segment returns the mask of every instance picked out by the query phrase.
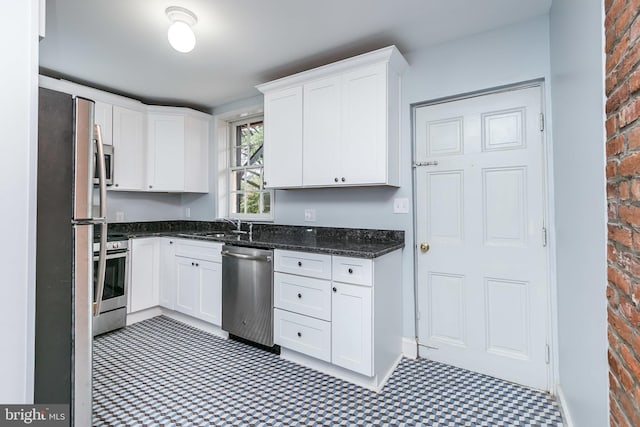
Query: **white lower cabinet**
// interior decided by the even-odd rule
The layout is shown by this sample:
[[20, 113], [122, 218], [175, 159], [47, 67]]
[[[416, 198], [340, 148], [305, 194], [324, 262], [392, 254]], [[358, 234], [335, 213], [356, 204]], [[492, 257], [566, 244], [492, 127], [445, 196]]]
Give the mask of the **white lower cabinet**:
[[130, 239], [130, 269], [128, 299], [127, 312], [130, 313], [150, 308], [159, 304], [158, 267], [158, 238]]
[[372, 288], [342, 283], [333, 283], [332, 306], [332, 316], [331, 359], [333, 364], [352, 370], [367, 376], [373, 376], [372, 353]]
[[367, 259], [276, 250], [274, 254], [274, 341], [282, 347], [368, 377], [376, 388], [394, 367], [402, 353], [401, 250], [373, 259]]
[[176, 295], [175, 310], [182, 313], [192, 316], [221, 327], [222, 301], [222, 273], [220, 255], [222, 245], [217, 243], [201, 242], [190, 240], [177, 240], [175, 262], [176, 278]]
[[129, 312], [133, 312], [159, 306], [197, 318], [221, 327], [222, 299], [221, 289], [222, 275], [220, 252], [223, 244], [218, 243], [162, 237], [131, 239], [131, 270], [129, 293]]

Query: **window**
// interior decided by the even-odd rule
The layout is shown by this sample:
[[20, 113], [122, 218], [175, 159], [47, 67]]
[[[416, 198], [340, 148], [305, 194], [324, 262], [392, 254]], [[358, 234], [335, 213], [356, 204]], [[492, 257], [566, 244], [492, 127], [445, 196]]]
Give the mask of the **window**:
[[263, 138], [264, 134], [264, 126], [262, 118], [254, 118], [247, 120], [231, 123], [229, 178], [229, 213], [232, 217], [252, 219], [272, 219], [272, 211], [273, 191], [264, 189], [263, 169], [264, 165], [264, 158], [263, 154], [264, 146]]

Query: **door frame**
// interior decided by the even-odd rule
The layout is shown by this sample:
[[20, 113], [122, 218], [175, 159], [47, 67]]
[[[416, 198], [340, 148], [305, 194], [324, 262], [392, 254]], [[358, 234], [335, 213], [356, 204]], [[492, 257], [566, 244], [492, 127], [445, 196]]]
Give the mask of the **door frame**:
[[419, 337], [418, 260], [418, 249], [419, 245], [417, 232], [418, 228], [417, 208], [416, 127], [416, 112], [419, 108], [488, 95], [513, 91], [535, 87], [539, 88], [541, 97], [541, 109], [543, 116], [542, 146], [543, 156], [542, 162], [543, 190], [543, 222], [547, 232], [547, 242], [546, 261], [547, 265], [546, 284], [546, 329], [549, 352], [549, 367], [547, 371], [547, 391], [557, 396], [558, 360], [557, 296], [556, 298], [557, 284], [555, 277], [556, 266], [555, 261], [556, 248], [555, 243], [555, 226], [551, 220], [555, 211], [554, 200], [553, 158], [552, 154], [549, 134], [551, 118], [547, 111], [550, 111], [547, 101], [545, 79], [541, 78], [511, 84], [422, 101], [410, 104], [410, 123], [412, 158], [411, 156], [412, 178], [413, 252], [413, 286], [414, 308], [414, 326], [416, 349], [416, 354], [419, 358]]

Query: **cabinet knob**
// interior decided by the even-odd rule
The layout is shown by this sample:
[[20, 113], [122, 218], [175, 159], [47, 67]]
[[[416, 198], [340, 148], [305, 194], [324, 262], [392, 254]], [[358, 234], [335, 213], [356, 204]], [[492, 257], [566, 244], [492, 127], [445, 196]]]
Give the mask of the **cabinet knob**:
[[347, 181], [346, 180], [345, 177], [342, 177], [341, 180], [343, 182]]
[[263, 181], [263, 187], [266, 187], [267, 186], [267, 182], [265, 181]]
[[169, 244], [173, 244], [174, 242], [173, 241], [169, 241]]
[[302, 333], [301, 332], [297, 332], [297, 336], [300, 337], [302, 337]]
[[336, 176], [334, 179], [334, 180], [336, 183], [340, 181], [339, 180]]
[[195, 263], [193, 262], [190, 264], [193, 266], [195, 266]]
[[349, 268], [348, 271], [349, 274], [353, 274], [353, 269], [351, 268]]
[[150, 189], [154, 187], [151, 185], [148, 186]]
[[297, 296], [300, 300], [302, 298], [302, 294], [300, 293], [298, 293]]
[[198, 267], [199, 265], [199, 263], [196, 263], [195, 266]]
[[115, 183], [117, 184], [114, 184], [115, 187], [119, 187], [119, 184]]
[[302, 267], [302, 262], [300, 261], [296, 264], [300, 267]]
[[332, 288], [333, 292], [337, 292], [337, 288], [335, 287]]

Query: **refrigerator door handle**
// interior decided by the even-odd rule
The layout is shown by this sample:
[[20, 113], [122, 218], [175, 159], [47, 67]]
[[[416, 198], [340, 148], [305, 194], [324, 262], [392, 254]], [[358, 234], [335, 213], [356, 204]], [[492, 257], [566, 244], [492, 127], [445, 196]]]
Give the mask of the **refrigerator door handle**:
[[100, 313], [100, 308], [103, 295], [106, 271], [107, 230], [107, 223], [106, 219], [107, 215], [106, 198], [106, 169], [104, 155], [104, 148], [100, 126], [96, 124], [94, 127], [94, 137], [96, 141], [97, 155], [98, 160], [97, 164], [99, 181], [99, 196], [100, 206], [99, 217], [94, 220], [100, 223], [101, 227], [97, 277], [97, 287], [93, 305], [93, 315], [96, 316]]

